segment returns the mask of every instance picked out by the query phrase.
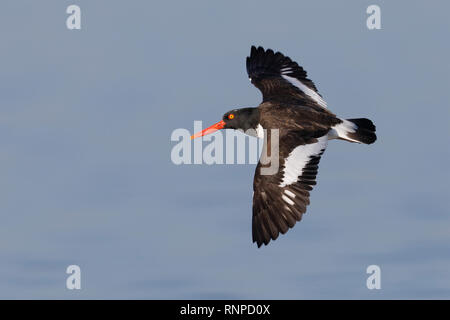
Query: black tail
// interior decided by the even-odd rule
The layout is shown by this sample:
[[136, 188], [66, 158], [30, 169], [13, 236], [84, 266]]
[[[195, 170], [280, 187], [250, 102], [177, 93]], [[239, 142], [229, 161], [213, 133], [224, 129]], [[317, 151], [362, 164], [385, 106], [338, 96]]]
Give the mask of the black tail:
[[372, 121], [368, 119], [364, 118], [360, 118], [356, 119], [346, 119], [356, 125], [357, 127], [355, 132], [348, 132], [346, 135], [353, 140], [355, 140], [360, 143], [371, 144], [375, 142], [377, 138], [376, 133], [375, 135], [376, 128]]

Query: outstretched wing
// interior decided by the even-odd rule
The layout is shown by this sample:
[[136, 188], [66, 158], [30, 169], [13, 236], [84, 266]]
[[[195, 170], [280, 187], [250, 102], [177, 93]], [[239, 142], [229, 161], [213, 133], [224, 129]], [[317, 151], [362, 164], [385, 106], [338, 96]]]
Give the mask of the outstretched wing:
[[[254, 184], [252, 228], [253, 242], [257, 242], [258, 248], [263, 244], [267, 245], [271, 240], [276, 240], [280, 233], [284, 234], [300, 220], [310, 202], [309, 193], [315, 183], [319, 161], [327, 145], [328, 138], [325, 130], [306, 134], [302, 131], [292, 131], [280, 138], [279, 147], [279, 168], [277, 174], [263, 175], [261, 159], [257, 166], [254, 178]], [[266, 153], [266, 143], [265, 143], [262, 158]]]
[[307, 105], [312, 103], [321, 107], [326, 108], [326, 103], [318, 92], [317, 88], [311, 80], [307, 78], [307, 74], [305, 70], [295, 62], [288, 57], [279, 52], [274, 53], [271, 49], [265, 50], [261, 47], [252, 46], [250, 56], [247, 57], [246, 64], [248, 75], [252, 83], [262, 92], [263, 98], [263, 102], [270, 101], [277, 101], [296, 100], [297, 103]]

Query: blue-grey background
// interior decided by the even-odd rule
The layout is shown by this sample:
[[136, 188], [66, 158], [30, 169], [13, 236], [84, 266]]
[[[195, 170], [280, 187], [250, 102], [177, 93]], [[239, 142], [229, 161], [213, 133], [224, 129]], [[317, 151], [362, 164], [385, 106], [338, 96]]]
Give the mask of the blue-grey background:
[[[31, 1], [2, 1], [0, 13], [0, 298], [266, 298], [270, 299], [349, 298], [450, 298], [449, 135], [450, 44], [448, 14], [450, 6], [446, 1], [106, 1]], [[370, 147], [332, 140], [321, 162], [317, 188], [313, 192], [308, 213], [294, 229], [260, 250], [251, 241], [251, 202], [254, 165], [174, 165], [170, 159], [172, 131], [177, 128], [193, 129], [193, 120], [203, 120], [205, 125], [219, 121], [224, 112], [237, 106], [258, 105], [261, 93], [248, 82], [244, 61], [253, 43], [282, 51], [305, 67], [328, 103], [331, 110], [343, 117], [370, 117], [377, 125], [379, 141]], [[366, 26], [366, 6], [376, 3], [381, 6], [382, 30], [369, 31]], [[66, 269], [69, 264], [78, 264], [82, 271], [82, 290], [66, 290]], [[65, 25], [67, 5], [78, 4], [82, 11], [82, 30], [68, 30]], [[373, 263], [382, 269], [382, 290], [366, 289], [366, 268]]]

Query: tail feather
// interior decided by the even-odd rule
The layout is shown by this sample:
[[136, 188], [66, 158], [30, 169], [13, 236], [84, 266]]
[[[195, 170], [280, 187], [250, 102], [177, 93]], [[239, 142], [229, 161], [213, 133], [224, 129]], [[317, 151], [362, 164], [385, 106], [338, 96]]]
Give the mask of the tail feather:
[[356, 119], [352, 119], [342, 120], [342, 123], [335, 126], [330, 130], [329, 136], [331, 139], [335, 138], [358, 143], [371, 144], [375, 142], [377, 138], [376, 133], [375, 135], [376, 128], [372, 121], [368, 119], [364, 118], [358, 118]]

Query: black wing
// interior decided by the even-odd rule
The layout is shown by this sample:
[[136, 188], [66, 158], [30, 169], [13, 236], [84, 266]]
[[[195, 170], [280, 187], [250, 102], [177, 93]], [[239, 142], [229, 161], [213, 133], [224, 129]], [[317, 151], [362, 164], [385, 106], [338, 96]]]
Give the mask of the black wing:
[[246, 64], [248, 75], [251, 81], [263, 94], [263, 102], [270, 101], [278, 101], [295, 100], [296, 103], [305, 105], [312, 104], [326, 108], [326, 103], [318, 92], [317, 88], [311, 80], [307, 78], [307, 74], [305, 70], [295, 62], [288, 57], [279, 52], [274, 53], [271, 49], [265, 50], [261, 47], [252, 46], [250, 55], [247, 59]]
[[[271, 239], [276, 240], [280, 233], [284, 234], [301, 219], [309, 203], [309, 193], [315, 183], [319, 161], [327, 145], [328, 138], [326, 130], [313, 133], [306, 133], [302, 131], [292, 131], [280, 138], [279, 147], [279, 168], [277, 173], [265, 175], [261, 168], [268, 168], [260, 162], [267, 163], [266, 153], [267, 143], [265, 143], [262, 155], [255, 172], [254, 183], [252, 230], [253, 242], [257, 242], [258, 248], [263, 244], [267, 245]], [[265, 140], [270, 142], [270, 136]]]

